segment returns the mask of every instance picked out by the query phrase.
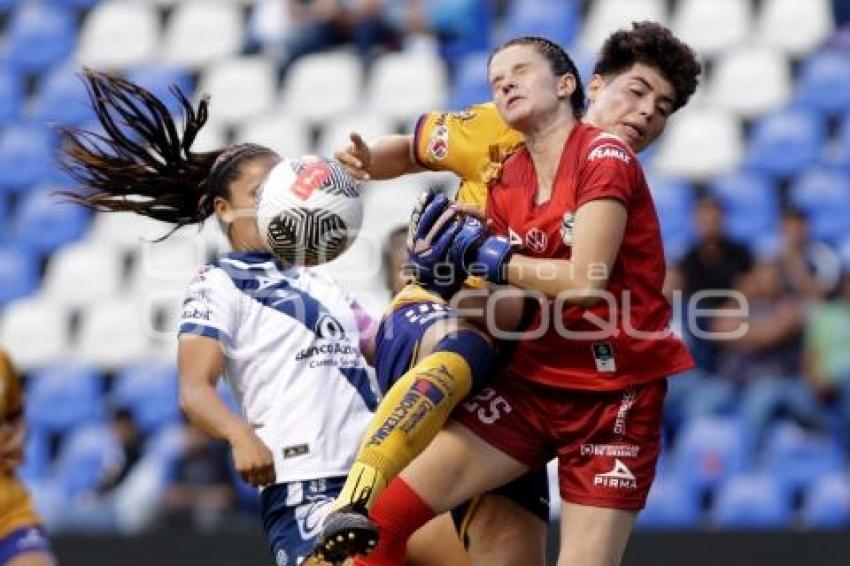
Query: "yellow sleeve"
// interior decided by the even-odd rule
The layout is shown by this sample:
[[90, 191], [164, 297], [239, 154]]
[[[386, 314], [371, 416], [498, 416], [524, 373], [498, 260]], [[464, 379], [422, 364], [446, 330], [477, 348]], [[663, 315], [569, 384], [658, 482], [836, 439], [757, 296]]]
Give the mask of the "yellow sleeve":
[[23, 402], [20, 381], [14, 368], [8, 356], [5, 351], [0, 350], [0, 422], [4, 423], [19, 416], [23, 409]]
[[461, 112], [432, 112], [422, 115], [417, 123], [414, 135], [414, 157], [419, 164], [427, 169], [453, 172], [463, 180], [457, 196], [458, 201], [477, 204], [483, 207], [486, 200], [486, 183], [501, 162], [522, 140], [521, 134], [510, 128], [501, 118], [493, 102], [472, 106]]

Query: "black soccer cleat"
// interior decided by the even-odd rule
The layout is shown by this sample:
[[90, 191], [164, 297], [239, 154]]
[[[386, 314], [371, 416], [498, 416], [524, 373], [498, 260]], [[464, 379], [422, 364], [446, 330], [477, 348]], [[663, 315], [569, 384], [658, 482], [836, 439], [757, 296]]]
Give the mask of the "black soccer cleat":
[[318, 537], [312, 556], [337, 566], [341, 566], [346, 559], [359, 555], [368, 555], [377, 545], [379, 535], [378, 528], [368, 517], [365, 508], [356, 504], [345, 506], [329, 514], [326, 519], [322, 531]]

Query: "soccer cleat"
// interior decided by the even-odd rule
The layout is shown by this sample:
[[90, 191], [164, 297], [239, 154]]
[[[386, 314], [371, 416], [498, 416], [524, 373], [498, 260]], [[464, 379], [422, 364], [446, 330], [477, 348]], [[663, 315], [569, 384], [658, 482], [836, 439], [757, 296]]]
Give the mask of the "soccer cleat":
[[318, 538], [313, 556], [337, 566], [341, 566], [346, 559], [359, 555], [367, 555], [374, 549], [378, 541], [378, 528], [368, 517], [365, 507], [356, 503], [351, 505], [347, 505], [330, 513], [326, 519], [321, 533]]

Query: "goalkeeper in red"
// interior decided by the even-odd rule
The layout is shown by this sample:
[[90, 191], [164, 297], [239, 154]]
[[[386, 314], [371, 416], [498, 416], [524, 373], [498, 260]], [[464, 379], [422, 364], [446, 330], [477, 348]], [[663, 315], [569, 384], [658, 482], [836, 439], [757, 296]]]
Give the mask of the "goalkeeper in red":
[[[487, 214], [492, 223], [489, 231], [476, 219], [452, 219], [447, 203], [437, 197], [425, 207], [414, 230], [410, 260], [426, 277], [440, 271], [479, 275], [490, 281], [542, 293], [548, 300], [527, 328], [543, 328], [542, 336], [518, 341], [510, 365], [462, 409], [422, 454], [380, 496], [371, 515], [382, 530], [378, 547], [363, 564], [403, 565], [405, 540], [425, 521], [475, 495], [515, 479], [557, 457], [562, 508], [560, 565], [618, 565], [638, 510], [642, 508], [653, 479], [660, 446], [661, 413], [667, 377], [693, 367], [691, 356], [669, 329], [670, 307], [661, 293], [665, 263], [657, 216], [643, 172], [627, 141], [577, 120], [569, 101], [579, 82], [574, 75], [553, 72], [567, 56], [558, 46], [540, 38], [522, 38], [507, 43], [493, 54], [488, 71], [496, 105], [504, 121], [524, 135], [526, 144], [508, 158], [488, 194]], [[663, 120], [688, 99], [659, 70], [643, 64], [635, 69], [635, 83], [660, 95], [661, 107], [645, 110]], [[627, 124], [626, 138], [643, 138], [651, 126], [647, 122]]]

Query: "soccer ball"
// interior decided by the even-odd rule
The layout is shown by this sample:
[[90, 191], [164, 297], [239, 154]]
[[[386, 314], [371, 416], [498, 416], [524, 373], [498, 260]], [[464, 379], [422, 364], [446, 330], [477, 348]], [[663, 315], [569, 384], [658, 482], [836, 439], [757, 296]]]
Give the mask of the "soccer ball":
[[257, 197], [257, 225], [260, 234], [274, 254], [290, 264], [308, 266], [317, 265], [331, 261], [346, 251], [356, 237], [362, 223], [363, 207], [359, 185], [337, 161], [315, 156], [305, 156], [298, 158], [284, 159], [274, 167], [260, 187]]

